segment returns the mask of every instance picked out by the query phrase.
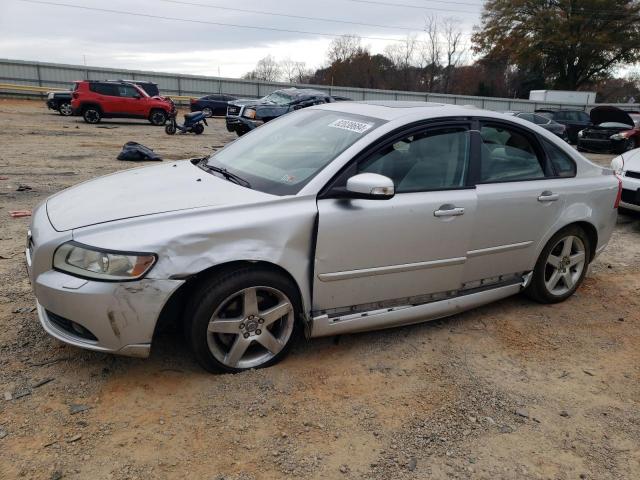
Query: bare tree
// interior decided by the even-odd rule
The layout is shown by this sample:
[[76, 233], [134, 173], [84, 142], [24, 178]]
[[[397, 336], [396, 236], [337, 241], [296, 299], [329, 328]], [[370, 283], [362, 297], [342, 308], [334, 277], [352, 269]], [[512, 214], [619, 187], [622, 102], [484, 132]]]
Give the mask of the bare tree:
[[395, 67], [402, 77], [402, 84], [401, 88], [407, 90], [411, 89], [412, 84], [410, 76], [411, 70], [415, 63], [417, 50], [418, 50], [418, 41], [416, 35], [408, 35], [403, 41], [388, 45], [385, 49], [385, 54], [392, 62]]
[[443, 72], [443, 80], [442, 84], [444, 93], [449, 93], [450, 91], [452, 77], [456, 67], [461, 63], [465, 51], [462, 42], [462, 32], [458, 26], [460, 23], [459, 19], [449, 17], [442, 22], [442, 27], [445, 45], [445, 57], [446, 63]]
[[259, 60], [254, 70], [242, 76], [244, 77], [242, 78], [255, 80], [274, 81], [278, 81], [282, 75], [281, 67], [273, 56], [269, 55]]
[[290, 83], [302, 83], [312, 76], [313, 72], [307, 69], [305, 62], [292, 60], [291, 58], [286, 58], [280, 62], [280, 68], [284, 79]]
[[332, 64], [336, 62], [343, 62], [361, 52], [363, 48], [361, 45], [361, 38], [356, 35], [346, 35], [335, 38], [331, 41], [327, 55], [330, 63]]
[[420, 51], [420, 62], [423, 67], [425, 74], [425, 89], [430, 92], [434, 90], [438, 74], [441, 67], [441, 60], [442, 54], [441, 43], [439, 39], [440, 29], [438, 18], [434, 15], [430, 15], [425, 18], [425, 41]]

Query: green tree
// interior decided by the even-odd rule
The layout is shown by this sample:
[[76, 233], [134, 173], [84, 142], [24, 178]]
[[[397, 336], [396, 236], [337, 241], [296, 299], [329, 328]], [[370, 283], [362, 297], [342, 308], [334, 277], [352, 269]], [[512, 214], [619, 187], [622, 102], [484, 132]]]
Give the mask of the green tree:
[[540, 72], [548, 85], [554, 88], [574, 90], [610, 76], [612, 71], [621, 65], [634, 63], [640, 60], [640, 1], [634, 0], [487, 0], [482, 15], [482, 24], [473, 37], [475, 52], [483, 55], [486, 62], [507, 59], [508, 63], [525, 72]]

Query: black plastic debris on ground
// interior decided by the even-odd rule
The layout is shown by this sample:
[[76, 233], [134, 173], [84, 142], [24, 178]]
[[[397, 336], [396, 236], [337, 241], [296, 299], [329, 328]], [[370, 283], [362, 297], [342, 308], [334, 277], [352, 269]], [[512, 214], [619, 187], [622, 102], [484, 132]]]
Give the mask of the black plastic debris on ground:
[[129, 161], [162, 161], [162, 157], [157, 154], [151, 149], [143, 145], [136, 142], [126, 142], [117, 158], [118, 160]]

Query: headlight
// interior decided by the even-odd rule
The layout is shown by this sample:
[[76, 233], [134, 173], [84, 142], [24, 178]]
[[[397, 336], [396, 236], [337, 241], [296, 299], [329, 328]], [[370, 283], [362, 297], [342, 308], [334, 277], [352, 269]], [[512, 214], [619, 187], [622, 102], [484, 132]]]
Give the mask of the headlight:
[[618, 133], [610, 136], [609, 138], [612, 140], [622, 140], [627, 139], [627, 135], [626, 132], [622, 132], [624, 133]]
[[615, 173], [619, 175], [623, 172], [624, 168], [624, 160], [622, 156], [619, 156], [614, 158], [611, 162], [611, 167], [614, 171]]
[[254, 119], [256, 116], [256, 110], [252, 109], [245, 109], [243, 115], [244, 116], [247, 118]]
[[584, 134], [584, 130], [580, 130], [577, 135], [578, 137], [582, 138]]
[[149, 271], [156, 261], [155, 254], [143, 253], [119, 252], [103, 250], [73, 242], [69, 242], [58, 247], [54, 255], [53, 268], [76, 276], [105, 281], [123, 281], [140, 279]]

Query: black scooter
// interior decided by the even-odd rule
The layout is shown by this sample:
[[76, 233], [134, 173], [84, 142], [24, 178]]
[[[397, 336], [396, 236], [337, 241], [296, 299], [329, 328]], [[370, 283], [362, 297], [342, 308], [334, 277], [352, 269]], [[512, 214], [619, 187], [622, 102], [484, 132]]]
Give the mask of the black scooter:
[[194, 133], [198, 135], [202, 134], [204, 131], [204, 125], [208, 125], [205, 114], [201, 111], [193, 112], [184, 115], [184, 124], [181, 125], [177, 123], [176, 119], [177, 115], [177, 110], [174, 104], [169, 115], [168, 123], [165, 127], [165, 132], [170, 135], [174, 135], [178, 130], [181, 133]]

